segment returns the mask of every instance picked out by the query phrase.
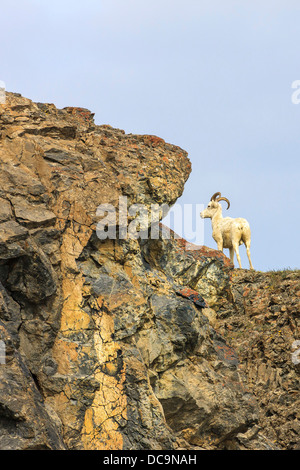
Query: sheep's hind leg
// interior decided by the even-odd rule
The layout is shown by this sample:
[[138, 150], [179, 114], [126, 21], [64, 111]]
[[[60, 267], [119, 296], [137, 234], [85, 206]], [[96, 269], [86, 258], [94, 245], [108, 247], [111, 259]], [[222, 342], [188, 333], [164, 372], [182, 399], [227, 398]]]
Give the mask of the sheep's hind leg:
[[234, 252], [235, 250], [236, 255], [239, 265], [240, 269], [242, 269], [240, 256], [239, 253], [239, 247], [238, 243], [234, 243], [233, 246]]
[[250, 252], [250, 242], [245, 242], [246, 249], [247, 255], [249, 261], [250, 269], [254, 270], [252, 269], [254, 269], [251, 261]]

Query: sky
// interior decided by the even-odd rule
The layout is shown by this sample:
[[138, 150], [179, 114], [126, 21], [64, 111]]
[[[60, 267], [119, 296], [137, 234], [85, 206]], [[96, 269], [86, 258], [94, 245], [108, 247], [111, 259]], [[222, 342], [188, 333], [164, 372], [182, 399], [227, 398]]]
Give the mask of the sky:
[[[207, 204], [212, 194], [219, 191], [232, 202], [230, 209], [223, 205], [223, 216], [247, 218], [252, 234], [251, 255], [254, 268], [262, 271], [300, 268], [299, 232], [300, 226], [298, 194], [300, 175], [299, 155], [300, 143], [300, 62], [300, 0], [84, 0], [11, 0], [7, 2], [0, 0], [0, 80], [4, 81], [7, 91], [17, 92], [34, 101], [53, 103], [59, 108], [70, 106], [86, 107], [95, 113], [95, 124], [109, 124], [128, 133], [156, 135], [188, 152], [192, 165], [192, 173], [177, 204], [191, 208], [194, 212], [189, 224], [200, 228], [204, 245], [216, 248], [209, 219], [199, 222], [198, 207]], [[240, 246], [242, 267], [248, 268], [245, 246]]]

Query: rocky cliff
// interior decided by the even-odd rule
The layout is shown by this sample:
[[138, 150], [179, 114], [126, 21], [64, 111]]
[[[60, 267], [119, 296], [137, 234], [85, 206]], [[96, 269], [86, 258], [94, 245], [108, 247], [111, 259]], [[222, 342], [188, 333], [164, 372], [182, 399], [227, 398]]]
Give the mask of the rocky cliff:
[[0, 107], [0, 353], [0, 449], [284, 449], [297, 447], [299, 401], [299, 365], [291, 360], [291, 348], [298, 335], [300, 291], [299, 273], [269, 274], [235, 270], [226, 256], [211, 248], [190, 246], [171, 232], [171, 237], [164, 237], [165, 227], [160, 225], [156, 239], [119, 237], [122, 226], [118, 224], [115, 239], [100, 239], [97, 235], [97, 208], [101, 203], [115, 207], [118, 222], [120, 196], [127, 198], [128, 205], [141, 204], [150, 209], [153, 204], [173, 204], [182, 193], [192, 167], [186, 152], [156, 136], [132, 135], [106, 125], [95, 125], [92, 112], [82, 108], [57, 109], [53, 104], [35, 103], [17, 94], [7, 93], [5, 104]]

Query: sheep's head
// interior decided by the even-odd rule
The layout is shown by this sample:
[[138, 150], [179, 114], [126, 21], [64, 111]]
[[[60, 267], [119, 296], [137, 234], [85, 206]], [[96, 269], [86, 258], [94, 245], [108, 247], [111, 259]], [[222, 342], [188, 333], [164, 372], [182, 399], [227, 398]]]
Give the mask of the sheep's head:
[[212, 196], [210, 201], [208, 204], [207, 208], [203, 210], [200, 214], [201, 218], [213, 218], [213, 217], [217, 211], [222, 209], [220, 203], [219, 205], [219, 201], [223, 200], [227, 202], [227, 209], [229, 209], [230, 205], [230, 203], [228, 199], [224, 197], [221, 197], [221, 193], [217, 192]]

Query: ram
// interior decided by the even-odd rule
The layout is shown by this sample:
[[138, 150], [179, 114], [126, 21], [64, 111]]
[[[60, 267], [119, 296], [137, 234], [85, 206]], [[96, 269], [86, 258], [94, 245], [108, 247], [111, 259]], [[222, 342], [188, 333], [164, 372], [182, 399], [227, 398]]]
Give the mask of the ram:
[[239, 245], [245, 244], [250, 267], [250, 269], [253, 269], [250, 255], [251, 233], [250, 226], [247, 220], [243, 218], [231, 218], [229, 217], [223, 218], [222, 213], [222, 208], [220, 202], [223, 200], [227, 202], [227, 210], [230, 206], [230, 202], [226, 197], [221, 197], [221, 193], [217, 191], [212, 197], [206, 208], [200, 214], [201, 218], [210, 218], [212, 222], [212, 235], [217, 244], [219, 250], [223, 252], [223, 248], [229, 248], [231, 261], [234, 263], [234, 253], [235, 251], [240, 268], [242, 267], [239, 252]]

